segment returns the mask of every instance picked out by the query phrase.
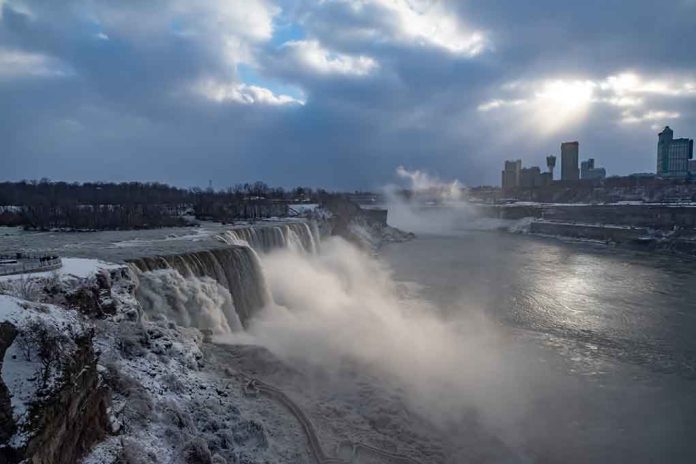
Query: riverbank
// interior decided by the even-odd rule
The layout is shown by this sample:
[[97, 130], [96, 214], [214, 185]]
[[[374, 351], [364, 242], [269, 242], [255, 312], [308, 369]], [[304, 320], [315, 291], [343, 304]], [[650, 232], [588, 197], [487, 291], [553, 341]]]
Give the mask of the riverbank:
[[696, 204], [643, 204], [629, 203], [607, 204], [556, 204], [516, 203], [507, 205], [473, 205], [472, 208], [477, 216], [513, 221], [528, 220], [524, 228], [515, 228], [516, 233], [521, 231], [539, 235], [605, 242], [618, 246], [658, 252], [675, 253], [696, 256]]

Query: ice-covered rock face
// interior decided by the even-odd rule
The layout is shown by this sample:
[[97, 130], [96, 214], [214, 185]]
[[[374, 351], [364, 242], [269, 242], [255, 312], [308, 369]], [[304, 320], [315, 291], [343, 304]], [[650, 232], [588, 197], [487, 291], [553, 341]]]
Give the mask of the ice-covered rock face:
[[[16, 431], [16, 426], [11, 401], [11, 396], [10, 391], [0, 377], [0, 443], [7, 443]], [[14, 324], [8, 321], [0, 322], [0, 359], [4, 359], [5, 354], [7, 350], [13, 343], [17, 335], [17, 330]], [[0, 363], [0, 373], [2, 373], [2, 363]]]
[[15, 463], [27, 459], [37, 462], [73, 463], [87, 452], [93, 443], [106, 434], [106, 407], [108, 400], [107, 391], [100, 382], [97, 372], [97, 358], [92, 345], [93, 331], [83, 321], [79, 313], [53, 305], [34, 303], [0, 294], [0, 315], [2, 330], [2, 377], [0, 383], [0, 416], [3, 420], [0, 448], [0, 462]]
[[[238, 408], [242, 393], [242, 382], [227, 378], [223, 368], [213, 373], [202, 371], [204, 360], [200, 347], [203, 337], [199, 330], [180, 326], [164, 319], [142, 320], [140, 305], [134, 297], [135, 283], [127, 266], [78, 278], [42, 277], [21, 285], [36, 302], [0, 294], [0, 348], [2, 359], [0, 389], [0, 462], [15, 463], [25, 460], [63, 464], [79, 462], [86, 453], [85, 463], [102, 464], [117, 462], [256, 462], [257, 458], [268, 461], [285, 462], [296, 461], [299, 445], [278, 461], [285, 451], [271, 448], [268, 430], [256, 413], [245, 413]], [[208, 289], [219, 289], [221, 285], [207, 277]], [[5, 291], [21, 292], [15, 284], [2, 287]], [[272, 430], [274, 436], [282, 435], [286, 425]], [[94, 311], [100, 307], [111, 307], [112, 312]]]
[[54, 272], [14, 276], [0, 279], [0, 351], [2, 356], [0, 390], [0, 462], [14, 463], [26, 459], [35, 462], [75, 463], [110, 431], [106, 413], [110, 395], [97, 369], [98, 355], [93, 342], [96, 323], [107, 318], [114, 321], [137, 320], [141, 311], [133, 295], [134, 286], [127, 267], [93, 260], [67, 258], [61, 270]]

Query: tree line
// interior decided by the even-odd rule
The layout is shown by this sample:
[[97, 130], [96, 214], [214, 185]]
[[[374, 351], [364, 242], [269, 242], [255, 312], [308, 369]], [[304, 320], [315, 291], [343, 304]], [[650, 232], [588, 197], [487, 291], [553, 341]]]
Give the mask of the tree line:
[[287, 215], [289, 203], [319, 201], [327, 192], [304, 187], [289, 189], [271, 187], [262, 182], [238, 184], [223, 190], [193, 188], [185, 189], [158, 183], [128, 182], [120, 183], [95, 182], [81, 183], [54, 182], [44, 178], [38, 181], [0, 182], [0, 225], [21, 226], [30, 229], [42, 230], [57, 229], [84, 229], [95, 230], [149, 228], [185, 225], [187, 221], [186, 216], [223, 221]]

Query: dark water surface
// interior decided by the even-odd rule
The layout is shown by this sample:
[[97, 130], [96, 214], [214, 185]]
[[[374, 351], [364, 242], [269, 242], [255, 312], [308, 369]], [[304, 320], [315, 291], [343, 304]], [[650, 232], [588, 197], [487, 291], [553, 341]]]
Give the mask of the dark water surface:
[[457, 311], [483, 311], [518, 342], [534, 346], [539, 355], [534, 361], [545, 368], [537, 394], [529, 397], [529, 406], [515, 429], [517, 436], [507, 439], [533, 462], [609, 462], [696, 463], [696, 260], [620, 250], [600, 245], [574, 243], [494, 232], [463, 232], [457, 236], [422, 236], [411, 242], [386, 246], [381, 255], [393, 269], [395, 280], [419, 283], [422, 296], [442, 308], [446, 316]]

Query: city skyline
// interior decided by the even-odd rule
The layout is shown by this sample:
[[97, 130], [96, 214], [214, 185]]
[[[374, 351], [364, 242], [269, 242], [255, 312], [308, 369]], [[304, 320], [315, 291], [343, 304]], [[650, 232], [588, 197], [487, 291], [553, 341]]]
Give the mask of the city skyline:
[[[607, 177], [607, 170], [603, 167], [594, 165], [598, 157], [591, 155], [582, 155], [580, 151], [580, 144], [577, 140], [570, 142], [562, 142], [558, 157], [554, 154], [546, 156], [549, 179], [538, 179], [538, 185], [533, 182], [529, 186], [520, 180], [520, 173], [526, 170], [536, 169], [536, 176], [542, 175], [540, 168], [530, 163], [525, 168], [523, 159], [505, 160], [501, 185], [503, 189], [549, 185], [552, 180], [559, 180], [570, 182], [581, 180], [599, 180]], [[658, 168], [651, 172], [630, 172], [624, 175], [651, 175], [667, 179], [672, 178], [676, 179], [696, 176], [696, 160], [693, 155], [694, 149], [694, 140], [689, 137], [679, 138], [674, 138], [674, 132], [670, 126], [666, 126], [658, 135], [656, 163]], [[559, 178], [553, 177], [557, 158], [560, 158], [561, 172]], [[609, 177], [620, 177], [620, 174], [613, 174]]]

